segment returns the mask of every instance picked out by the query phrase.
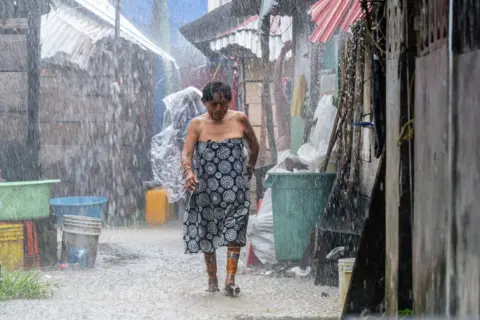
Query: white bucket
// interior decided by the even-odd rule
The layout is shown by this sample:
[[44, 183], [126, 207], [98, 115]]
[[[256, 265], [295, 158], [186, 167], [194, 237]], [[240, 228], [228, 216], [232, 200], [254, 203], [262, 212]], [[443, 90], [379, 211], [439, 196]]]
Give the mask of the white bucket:
[[62, 232], [85, 235], [98, 236], [101, 234], [101, 220], [99, 219], [82, 216], [72, 216], [67, 215], [63, 217]]
[[68, 262], [69, 252], [71, 248], [80, 248], [85, 249], [88, 253], [88, 258], [85, 267], [93, 268], [96, 260], [99, 237], [101, 233], [101, 225], [102, 223], [100, 219], [92, 218], [84, 216], [69, 216], [67, 215], [63, 217], [62, 234], [61, 262]]
[[345, 302], [346, 296], [348, 292], [352, 273], [355, 262], [355, 258], [347, 258], [345, 259], [340, 259], [338, 262], [339, 284], [339, 296], [340, 304], [343, 306]]

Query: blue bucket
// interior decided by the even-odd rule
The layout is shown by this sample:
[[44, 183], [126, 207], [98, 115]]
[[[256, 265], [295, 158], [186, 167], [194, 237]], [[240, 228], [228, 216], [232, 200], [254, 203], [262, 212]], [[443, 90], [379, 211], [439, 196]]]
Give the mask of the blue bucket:
[[108, 199], [103, 197], [62, 197], [60, 198], [55, 198], [50, 200], [50, 204], [54, 211], [57, 218], [57, 225], [62, 227], [63, 220], [63, 216], [67, 215], [78, 216], [83, 216], [100, 219], [103, 223], [104, 219], [104, 213], [106, 206], [108, 202]]

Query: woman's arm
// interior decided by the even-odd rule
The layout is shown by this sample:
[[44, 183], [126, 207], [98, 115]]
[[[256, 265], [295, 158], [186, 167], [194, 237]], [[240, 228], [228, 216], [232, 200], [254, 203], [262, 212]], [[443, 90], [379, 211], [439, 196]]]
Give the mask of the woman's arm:
[[242, 122], [244, 129], [244, 136], [248, 143], [249, 147], [249, 153], [247, 169], [250, 177], [253, 173], [258, 157], [259, 151], [259, 147], [260, 149], [259, 143], [252, 126], [245, 114], [241, 113], [240, 116], [240, 121]]
[[193, 164], [193, 157], [195, 146], [197, 143], [199, 134], [198, 133], [198, 125], [199, 123], [197, 119], [193, 119], [190, 123], [187, 129], [187, 133], [182, 154], [182, 164], [186, 181], [186, 186], [189, 190], [193, 192], [198, 182], [197, 178], [193, 172], [192, 168]]

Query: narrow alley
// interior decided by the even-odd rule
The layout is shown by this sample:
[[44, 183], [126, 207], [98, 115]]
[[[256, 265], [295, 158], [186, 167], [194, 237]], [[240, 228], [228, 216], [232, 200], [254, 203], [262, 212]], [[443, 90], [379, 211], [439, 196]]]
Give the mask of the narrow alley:
[[[242, 289], [241, 295], [235, 299], [224, 296], [222, 292], [215, 294], [205, 292], [207, 282], [202, 255], [184, 255], [180, 224], [176, 222], [159, 228], [145, 229], [107, 229], [102, 232], [96, 268], [86, 271], [69, 270], [46, 272], [42, 273], [53, 286], [54, 294], [51, 299], [27, 301], [20, 300], [0, 303], [0, 319], [19, 319], [19, 312], [23, 313], [21, 319], [67, 319], [71, 320], [86, 319], [235, 319], [292, 317], [296, 319], [319, 319], [338, 318], [341, 312], [338, 300], [338, 289], [316, 286], [311, 279], [302, 279], [271, 277], [260, 275], [238, 275], [238, 282]], [[221, 250], [218, 255], [219, 259], [219, 278], [224, 279], [225, 250]], [[323, 292], [327, 293], [328, 297], [319, 298]]]

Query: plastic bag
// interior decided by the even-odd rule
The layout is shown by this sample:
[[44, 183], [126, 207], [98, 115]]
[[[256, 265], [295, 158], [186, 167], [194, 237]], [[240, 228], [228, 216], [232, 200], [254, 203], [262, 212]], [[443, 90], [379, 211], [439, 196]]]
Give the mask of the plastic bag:
[[272, 194], [271, 189], [267, 189], [264, 195], [260, 209], [256, 217], [252, 219], [249, 225], [248, 232], [255, 255], [264, 265], [271, 265], [276, 264], [274, 240], [273, 209], [272, 211]]
[[333, 96], [327, 95], [321, 98], [315, 111], [314, 120], [317, 120], [316, 124], [312, 127], [309, 142], [301, 146], [297, 154], [303, 159], [312, 165], [312, 167], [318, 167], [326, 155], [331, 134], [336, 116], [337, 110], [333, 104]]
[[168, 96], [162, 101], [164, 101], [166, 108], [164, 116], [163, 130], [152, 138], [151, 148], [150, 152], [153, 175], [153, 181], [148, 184], [153, 186], [166, 188], [170, 204], [185, 198], [185, 192], [183, 175], [181, 161], [181, 156], [187, 132], [188, 125], [192, 119], [206, 113], [206, 109], [201, 100], [202, 95], [200, 91], [192, 86]]

